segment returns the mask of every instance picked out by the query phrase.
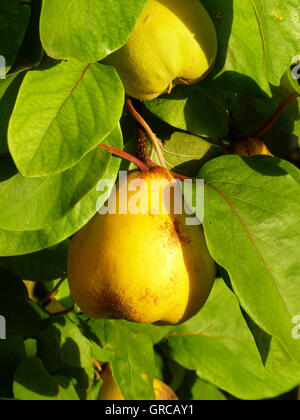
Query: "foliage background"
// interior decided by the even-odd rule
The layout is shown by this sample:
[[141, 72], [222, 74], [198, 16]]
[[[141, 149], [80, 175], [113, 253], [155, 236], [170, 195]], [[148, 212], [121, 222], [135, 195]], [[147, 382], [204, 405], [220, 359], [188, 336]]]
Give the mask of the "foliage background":
[[164, 153], [170, 167], [181, 173], [205, 178], [205, 232], [210, 251], [219, 265], [219, 276], [209, 301], [197, 316], [180, 326], [166, 327], [133, 324], [123, 321], [89, 320], [76, 309], [67, 315], [53, 316], [73, 306], [67, 283], [63, 283], [50, 307], [41, 304], [65, 274], [70, 239], [96, 212], [111, 192], [96, 191], [97, 182], [105, 177], [116, 181], [121, 161], [96, 146], [101, 143], [132, 151], [135, 138], [135, 124], [124, 106], [124, 88], [115, 70], [99, 61], [125, 43], [147, 0], [79, 0], [75, 2], [68, 0], [2, 0], [0, 6], [0, 54], [6, 57], [6, 80], [0, 80], [0, 312], [7, 320], [7, 340], [0, 340], [0, 398], [34, 400], [97, 399], [101, 383], [94, 361], [110, 362], [115, 379], [126, 399], [150, 399], [154, 398], [152, 382], [154, 376], [168, 382], [182, 399], [254, 399], [275, 398], [293, 390], [300, 382], [300, 341], [292, 338], [293, 317], [300, 314], [300, 183], [299, 168], [300, 100], [296, 99], [286, 108], [274, 126], [263, 138], [276, 158], [246, 158], [238, 156], [222, 156], [221, 139], [227, 142], [247, 135], [262, 126], [284, 100], [300, 91], [299, 83], [291, 75], [292, 58], [300, 54], [299, 0], [202, 0], [217, 29], [219, 47], [217, 61], [210, 76], [195, 86], [175, 88], [173, 93], [140, 105], [142, 114], [161, 138], [166, 141]]

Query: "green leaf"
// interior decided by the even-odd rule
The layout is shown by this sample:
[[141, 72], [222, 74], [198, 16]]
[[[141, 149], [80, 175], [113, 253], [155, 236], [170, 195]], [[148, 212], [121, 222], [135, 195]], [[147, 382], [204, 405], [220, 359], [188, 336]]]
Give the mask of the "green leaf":
[[185, 87], [181, 86], [177, 86], [171, 95], [165, 95], [152, 101], [147, 101], [143, 103], [151, 112], [164, 121], [173, 126], [199, 136], [209, 137], [215, 139], [226, 136], [228, 131], [227, 115], [223, 103], [223, 95], [211, 85], [201, 83], [196, 86]]
[[299, 234], [300, 230], [300, 215], [298, 210], [300, 205], [300, 193], [299, 170], [292, 165], [275, 158], [242, 158], [238, 156], [216, 158], [204, 166], [198, 176], [206, 180], [205, 203], [205, 216], [204, 225], [209, 248], [215, 260], [228, 271], [233, 288], [237, 295], [243, 308], [257, 324], [270, 335], [278, 339], [292, 357], [300, 362], [300, 342], [292, 338], [293, 318], [299, 313], [300, 290], [299, 283], [300, 261], [298, 257], [300, 250]]
[[[232, 90], [241, 94], [245, 94], [251, 96], [265, 97], [270, 95], [270, 90], [264, 64], [264, 51], [259, 26], [255, 12], [250, 0], [213, 0], [204, 0], [204, 4], [212, 16], [217, 31], [219, 48], [216, 63], [212, 75], [218, 86], [226, 90]], [[277, 39], [273, 42], [277, 43]]]
[[13, 396], [12, 392], [13, 378], [14, 374], [18, 367], [25, 357], [24, 342], [22, 336], [11, 336], [4, 340], [0, 340], [0, 369], [1, 373], [0, 378], [0, 396], [1, 398], [5, 397], [9, 398]]
[[8, 153], [7, 137], [7, 133], [9, 121], [14, 107], [18, 92], [23, 79], [23, 75], [15, 75], [8, 77], [4, 80], [0, 80], [0, 106], [1, 110], [0, 117], [0, 154]]
[[135, 25], [136, 20], [146, 4], [147, 0], [110, 0], [102, 1], [92, 0], [88, 2], [84, 0], [79, 0], [75, 2], [71, 0], [52, 0], [50, 1], [43, 1], [43, 6], [41, 18], [41, 37], [44, 48], [49, 56], [58, 59], [75, 59], [84, 62], [95, 62], [100, 60], [110, 53], [121, 47], [127, 40]]
[[7, 335], [20, 335], [24, 337], [30, 337], [38, 333], [43, 327], [45, 322], [49, 319], [49, 315], [33, 301], [29, 300], [26, 288], [23, 282], [16, 276], [4, 269], [0, 268], [0, 282], [1, 286], [0, 303], [0, 314], [5, 317], [6, 321]]
[[[95, 188], [100, 179], [99, 174], [102, 168], [105, 168], [110, 157], [110, 153], [98, 148], [88, 153], [78, 164], [60, 174], [52, 176], [36, 178], [30, 178], [24, 177], [19, 173], [0, 183], [0, 194], [2, 198], [0, 205], [0, 228], [5, 230], [18, 231], [37, 230], [49, 227], [67, 215], [91, 190]], [[3, 160], [3, 165], [0, 169], [0, 180], [8, 172], [7, 165], [13, 165], [10, 159]], [[120, 132], [117, 128], [109, 137], [111, 144], [120, 138]], [[23, 199], [15, 199], [21, 197]]]
[[75, 401], [79, 400], [79, 398], [75, 388], [71, 380], [61, 375], [57, 375], [56, 374], [55, 379], [58, 383], [59, 387], [59, 392], [57, 400], [60, 401]]
[[[212, 144], [201, 138], [196, 136], [192, 136], [185, 133], [175, 132], [169, 140], [165, 142], [162, 151], [167, 163], [167, 168], [177, 173], [183, 174], [187, 176], [194, 176], [205, 163], [215, 157], [221, 154], [221, 148], [213, 144]], [[160, 163], [154, 148], [152, 149], [152, 160], [159, 165]]]
[[[0, 256], [13, 256], [27, 254], [48, 248], [61, 242], [78, 231], [81, 228], [94, 216], [97, 211], [105, 202], [111, 193], [112, 185], [105, 191], [101, 192], [93, 189], [63, 218], [55, 223], [50, 227], [41, 230], [20, 232], [4, 230], [0, 230]], [[107, 179], [112, 181], [116, 180], [120, 164], [120, 159], [111, 156], [107, 161], [106, 165], [98, 170], [99, 179]], [[122, 147], [122, 140], [120, 136], [116, 136], [116, 144], [114, 146], [120, 148]]]
[[36, 357], [37, 353], [37, 343], [36, 339], [28, 339], [24, 341], [24, 344], [26, 356], [27, 358], [32, 357]]
[[[292, 74], [289, 69], [284, 75], [282, 79], [279, 87], [272, 87], [272, 98], [268, 100], [263, 100], [253, 99], [252, 102], [255, 108], [265, 119], [266, 122], [271, 118], [277, 109], [288, 99], [292, 97], [296, 94], [300, 94], [300, 87], [296, 80], [292, 78]], [[282, 112], [274, 125], [275, 128], [284, 132], [294, 134], [300, 138], [300, 98], [295, 98]]]
[[286, 366], [291, 363], [291, 358], [280, 343], [276, 338], [271, 336], [261, 329], [249, 316], [246, 312], [242, 310], [242, 313], [253, 336], [255, 340], [258, 349], [261, 355], [262, 361], [266, 368], [271, 371], [275, 371], [280, 369]]
[[100, 379], [101, 380], [97, 380], [89, 391], [87, 395], [87, 401], [94, 401], [99, 399], [99, 395], [102, 384], [102, 380]]
[[61, 317], [40, 333], [37, 338], [38, 346], [38, 354], [47, 369], [51, 373], [60, 372], [74, 379], [76, 383], [75, 388], [80, 396], [84, 398], [89, 387], [93, 383], [94, 377], [94, 369], [92, 359], [92, 348], [88, 340], [82, 334], [78, 327], [66, 317]]
[[259, 22], [264, 47], [265, 57], [265, 67], [270, 83], [278, 87], [281, 79], [287, 68], [291, 65], [293, 57], [299, 53], [300, 35], [300, 23], [299, 4], [298, 0], [287, 0], [283, 2], [280, 0], [251, 0]]
[[22, 363], [15, 374], [13, 390], [15, 399], [31, 401], [36, 400], [56, 400], [59, 390], [57, 382], [47, 371], [39, 358], [27, 358]]
[[43, 58], [44, 54], [40, 39], [39, 28], [40, 17], [42, 2], [42, 0], [35, 0], [30, 3], [31, 14], [29, 23], [27, 31], [25, 35], [14, 64], [10, 70], [10, 74], [14, 74], [22, 72], [27, 69], [33, 68], [40, 64]]
[[[67, 309], [71, 308], [74, 304], [74, 300], [72, 298], [69, 286], [68, 281], [62, 281], [64, 282], [60, 285], [58, 290], [55, 296], [55, 300], [53, 303], [53, 305], [58, 303], [61, 306], [66, 309]], [[43, 285], [48, 292], [49, 296], [51, 294], [54, 289], [58, 284], [61, 280], [60, 278], [59, 280], [58, 280], [54, 282], [44, 283]], [[66, 265], [68, 260], [67, 256], [66, 255], [65, 262]], [[70, 319], [70, 314], [69, 317]]]
[[[156, 328], [149, 326], [149, 328], [124, 321], [97, 320], [91, 320], [88, 324], [89, 333], [94, 335], [98, 341], [109, 354], [113, 375], [125, 399], [132, 400], [149, 400], [154, 399], [153, 378], [155, 367], [153, 348], [153, 341], [156, 341], [157, 333]], [[159, 332], [161, 332], [161, 328], [157, 327]]]
[[93, 379], [92, 349], [90, 344], [88, 341], [82, 334], [78, 327], [66, 317], [61, 317], [55, 321], [45, 329], [39, 333], [37, 338], [38, 346], [38, 354], [49, 372], [53, 373], [65, 368], [81, 368], [85, 370], [89, 380]]
[[66, 272], [67, 257], [70, 244], [69, 239], [60, 244], [42, 251], [28, 255], [7, 257], [0, 258], [0, 266], [5, 267], [17, 274], [20, 278], [33, 281], [45, 281], [54, 280], [64, 276]]
[[6, 72], [8, 72], [12, 66], [16, 58], [19, 49], [25, 35], [30, 16], [30, 6], [27, 4], [22, 4], [16, 0], [1, 0], [0, 7], [0, 54], [6, 59]]
[[185, 375], [184, 380], [181, 387], [177, 392], [177, 394], [180, 400], [185, 400], [208, 401], [222, 401], [227, 400], [225, 396], [218, 388], [211, 384], [207, 382], [202, 380], [196, 376], [194, 372], [186, 371]]
[[111, 67], [98, 64], [85, 65], [72, 62], [64, 62], [54, 66], [28, 72], [23, 81], [10, 122], [8, 133], [8, 142], [10, 151], [15, 162], [22, 175], [36, 177], [57, 174], [75, 165], [85, 155], [103, 141], [118, 123], [122, 114], [124, 99], [124, 90], [121, 82], [115, 70]]
[[277, 372], [271, 373], [264, 368], [253, 338], [241, 314], [237, 298], [226, 286], [223, 281], [217, 280], [209, 300], [200, 313], [189, 321], [179, 326], [173, 327], [166, 336], [166, 341], [164, 347], [166, 355], [172, 357], [178, 363], [190, 370], [195, 370], [200, 378], [241, 399], [258, 399], [271, 398], [293, 389], [299, 383], [300, 365], [292, 364]]

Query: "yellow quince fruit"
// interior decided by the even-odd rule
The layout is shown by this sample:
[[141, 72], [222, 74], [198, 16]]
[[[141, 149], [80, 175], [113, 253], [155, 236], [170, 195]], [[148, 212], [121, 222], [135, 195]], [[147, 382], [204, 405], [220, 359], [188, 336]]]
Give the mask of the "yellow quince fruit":
[[151, 100], [166, 92], [170, 92], [173, 86], [180, 84], [190, 84], [198, 82], [209, 72], [213, 65], [217, 54], [217, 38], [215, 28], [208, 13], [199, 0], [150, 0], [138, 20], [134, 29], [127, 42], [122, 48], [108, 56], [103, 62], [115, 66], [123, 82], [127, 94], [135, 98], [143, 100]]
[[122, 319], [140, 323], [175, 324], [183, 322], [196, 314], [206, 302], [212, 288], [216, 274], [216, 265], [209, 253], [202, 226], [187, 224], [187, 215], [184, 211], [179, 214], [179, 206], [183, 200], [182, 192], [172, 174], [159, 166], [147, 172], [134, 172], [118, 185], [111, 201], [115, 203], [115, 213], [104, 208], [74, 237], [71, 245], [68, 264], [68, 279], [73, 298], [85, 314], [93, 318]]

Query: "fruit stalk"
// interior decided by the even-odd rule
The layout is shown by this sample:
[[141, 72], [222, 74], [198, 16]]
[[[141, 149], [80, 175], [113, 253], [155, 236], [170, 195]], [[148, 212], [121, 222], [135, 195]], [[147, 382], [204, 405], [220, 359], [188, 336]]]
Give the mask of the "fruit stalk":
[[284, 109], [295, 99], [300, 97], [300, 95], [299, 94], [295, 94], [287, 99], [283, 102], [272, 116], [263, 127], [262, 127], [253, 133], [246, 137], [251, 138], [260, 138], [270, 130], [281, 114]]
[[133, 116], [137, 121], [145, 130], [149, 136], [152, 142], [160, 162], [162, 167], [166, 168], [166, 162], [162, 153], [159, 139], [157, 137], [153, 132], [148, 124], [136, 110], [134, 107], [130, 98], [129, 97], [126, 101], [127, 106], [129, 110]]
[[111, 146], [108, 146], [100, 144], [98, 147], [104, 149], [108, 150], [114, 154], [131, 162], [137, 166], [140, 170], [142, 172], [148, 172], [148, 167], [140, 160], [134, 156], [126, 152], [120, 150]]

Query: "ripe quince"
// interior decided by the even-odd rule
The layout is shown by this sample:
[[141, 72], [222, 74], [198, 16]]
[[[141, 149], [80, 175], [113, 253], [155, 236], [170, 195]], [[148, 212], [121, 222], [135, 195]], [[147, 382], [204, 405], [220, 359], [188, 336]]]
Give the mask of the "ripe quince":
[[168, 91], [170, 92], [173, 86], [180, 83], [187, 84], [195, 83], [202, 79], [209, 72], [213, 65], [217, 54], [217, 38], [215, 28], [208, 13], [199, 0], [150, 0], [138, 20], [134, 29], [127, 42], [122, 48], [108, 56], [103, 62], [115, 66], [123, 82], [127, 94], [141, 100], [151, 100]]
[[216, 274], [216, 265], [208, 250], [202, 226], [187, 224], [187, 216], [183, 211], [180, 215], [177, 207], [183, 199], [181, 188], [173, 188], [177, 182], [171, 173], [165, 169], [158, 167], [146, 172], [133, 172], [122, 182], [118, 184], [115, 195], [116, 212], [101, 211], [74, 237], [70, 249], [68, 265], [68, 279], [73, 298], [85, 314], [93, 318], [123, 319], [140, 323], [155, 323], [160, 325], [181, 323], [196, 314], [206, 302], [212, 288]]

